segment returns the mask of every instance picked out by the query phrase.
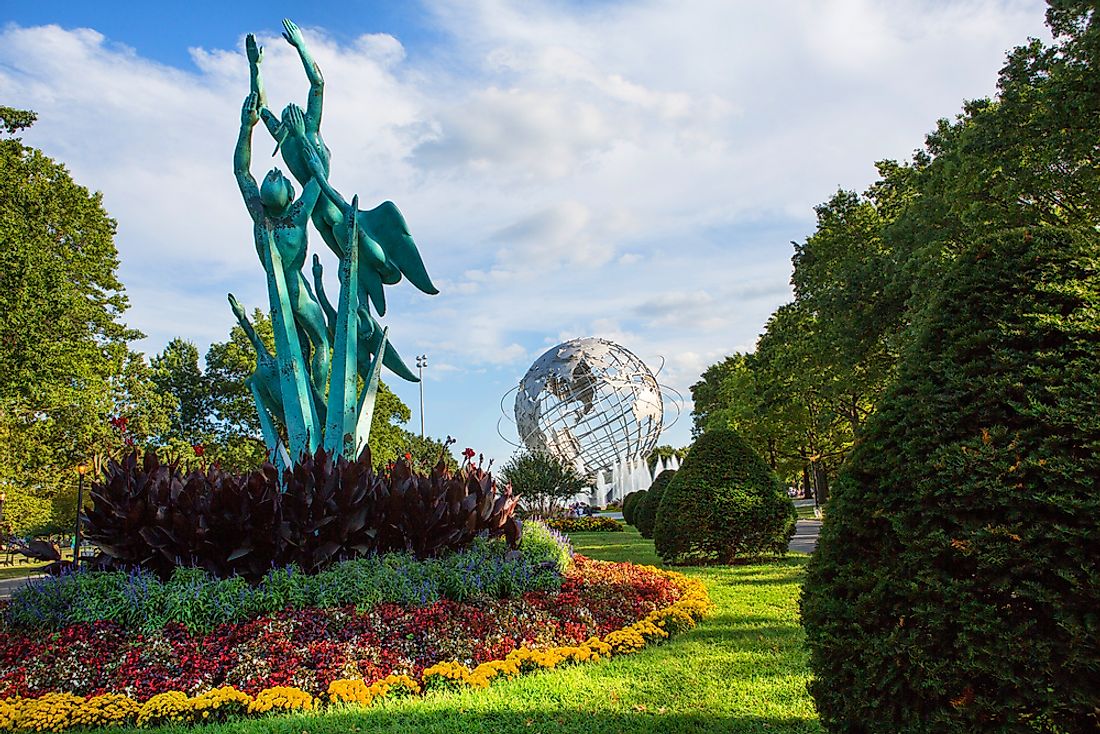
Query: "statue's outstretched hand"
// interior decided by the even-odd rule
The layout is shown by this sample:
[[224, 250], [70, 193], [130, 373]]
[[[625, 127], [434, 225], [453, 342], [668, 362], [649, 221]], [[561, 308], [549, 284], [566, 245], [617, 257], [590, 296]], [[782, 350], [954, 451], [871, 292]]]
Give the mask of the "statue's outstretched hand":
[[263, 52], [263, 48], [257, 44], [254, 34], [251, 33], [246, 35], [245, 44], [247, 57], [251, 65], [258, 65], [262, 60]]
[[245, 99], [243, 105], [241, 115], [241, 120], [242, 126], [252, 127], [259, 121], [259, 101], [258, 94], [254, 93], [250, 93]]
[[283, 114], [283, 118], [290, 127], [290, 131], [297, 136], [301, 138], [305, 138], [305, 121], [304, 114], [301, 108], [291, 102], [285, 109]]
[[304, 43], [304, 39], [299, 28], [289, 19], [283, 19], [283, 25], [284, 29], [283, 37], [292, 45], [299, 48]]
[[233, 294], [229, 294], [228, 299], [234, 314], [239, 321], [243, 321], [247, 318], [244, 310], [240, 303], [235, 298]]

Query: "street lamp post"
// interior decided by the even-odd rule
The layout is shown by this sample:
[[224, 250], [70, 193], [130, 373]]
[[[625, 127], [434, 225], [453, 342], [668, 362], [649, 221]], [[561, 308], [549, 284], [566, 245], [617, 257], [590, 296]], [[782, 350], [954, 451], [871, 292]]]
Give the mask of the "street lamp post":
[[418, 355], [416, 358], [416, 365], [418, 369], [420, 400], [421, 438], [424, 438], [425, 434], [424, 409], [424, 393], [423, 370], [428, 364], [426, 355]]
[[75, 467], [78, 474], [78, 495], [76, 509], [76, 520], [74, 549], [73, 568], [77, 569], [80, 559], [81, 533], [81, 513], [83, 501], [83, 485], [84, 477], [88, 469], [87, 463], [82, 462]]

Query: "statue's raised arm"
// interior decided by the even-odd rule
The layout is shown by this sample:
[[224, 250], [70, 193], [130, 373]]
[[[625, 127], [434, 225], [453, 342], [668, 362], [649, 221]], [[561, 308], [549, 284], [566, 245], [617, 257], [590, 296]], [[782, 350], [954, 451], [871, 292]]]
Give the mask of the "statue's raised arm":
[[249, 63], [250, 79], [250, 91], [258, 96], [258, 107], [260, 118], [264, 123], [270, 134], [274, 137], [279, 138], [279, 119], [267, 108], [267, 100], [260, 67], [263, 57], [263, 47], [258, 44], [254, 34], [246, 34], [245, 45], [247, 58]]
[[[412, 284], [423, 292], [433, 294], [438, 292], [428, 275], [403, 218], [393, 202], [384, 202], [379, 207], [356, 213], [358, 225], [358, 242], [362, 261], [359, 270], [365, 288], [380, 316], [386, 312], [382, 283], [395, 283], [404, 275]], [[329, 202], [346, 218], [353, 207], [329, 184], [327, 170], [305, 133], [303, 116], [300, 109], [291, 104], [284, 114], [284, 124], [290, 128], [289, 137], [293, 138], [312, 176]], [[334, 220], [333, 229], [342, 242], [347, 239], [340, 220]], [[337, 249], [337, 254], [343, 258], [342, 250]], [[397, 278], [387, 277], [392, 271]]]
[[259, 221], [263, 214], [259, 188], [251, 173], [251, 144], [252, 130], [259, 119], [259, 95], [253, 92], [246, 97], [242, 106], [240, 131], [234, 154], [234, 173], [244, 201], [253, 221]]
[[318, 65], [314, 60], [305, 43], [304, 38], [299, 28], [289, 19], [283, 19], [284, 32], [283, 37], [293, 46], [297, 49], [307, 77], [310, 83], [310, 90], [305, 115], [307, 132], [311, 134], [319, 133], [323, 106], [324, 80]]
[[290, 105], [284, 116], [287, 120], [291, 131], [301, 146], [303, 157], [314, 181], [319, 185], [321, 190], [330, 201], [334, 203], [343, 216], [347, 216], [352, 206], [331, 185], [328, 180], [328, 173], [314, 146], [310, 143], [306, 137], [304, 116], [300, 108], [295, 105]]

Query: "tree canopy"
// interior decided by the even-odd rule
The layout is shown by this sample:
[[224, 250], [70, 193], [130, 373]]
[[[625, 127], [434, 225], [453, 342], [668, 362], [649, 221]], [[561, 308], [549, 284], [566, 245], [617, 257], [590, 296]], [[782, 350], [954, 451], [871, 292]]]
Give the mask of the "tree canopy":
[[816, 209], [816, 229], [805, 241], [793, 243], [793, 301], [778, 308], [769, 320], [752, 354], [733, 354], [708, 368], [692, 388], [694, 434], [727, 427], [736, 430], [781, 476], [823, 496], [899, 370], [900, 356], [911, 342], [946, 272], [969, 242], [1007, 228], [1048, 224], [1088, 233], [1100, 225], [1100, 127], [1100, 29], [1092, 3], [1062, 0], [1051, 3], [1046, 15], [1055, 43], [1032, 40], [1010, 52], [999, 75], [996, 97], [965, 102], [958, 117], [938, 121], [911, 160], [877, 162], [878, 178], [863, 192], [839, 190]]
[[5, 518], [17, 530], [26, 530], [48, 517], [53, 499], [75, 483], [74, 466], [100, 449], [120, 443], [108, 420], [125, 410], [136, 415], [130, 430], [157, 432], [163, 428], [167, 404], [150, 390], [150, 376], [140, 357], [130, 350], [129, 343], [142, 335], [121, 321], [128, 304], [122, 283], [117, 279], [118, 255], [114, 244], [115, 224], [103, 208], [101, 197], [75, 182], [65, 167], [13, 135], [35, 121], [35, 113], [0, 106], [0, 128], [8, 134], [0, 137], [0, 446], [0, 481], [6, 494]]

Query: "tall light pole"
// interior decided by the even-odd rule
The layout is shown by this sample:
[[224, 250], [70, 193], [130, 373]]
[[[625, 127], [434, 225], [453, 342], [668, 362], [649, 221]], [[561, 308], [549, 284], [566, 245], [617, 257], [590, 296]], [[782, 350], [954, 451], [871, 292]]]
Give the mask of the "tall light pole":
[[428, 364], [426, 355], [418, 355], [416, 358], [416, 364], [418, 371], [420, 394], [420, 408], [421, 430], [421, 437], [424, 438], [425, 434], [424, 409], [424, 393], [423, 370]]
[[88, 467], [86, 463], [82, 462], [77, 465], [76, 470], [78, 474], [78, 494], [76, 510], [76, 519], [74, 547], [73, 569], [77, 568], [80, 560], [81, 530], [81, 513], [83, 501], [83, 483]]

